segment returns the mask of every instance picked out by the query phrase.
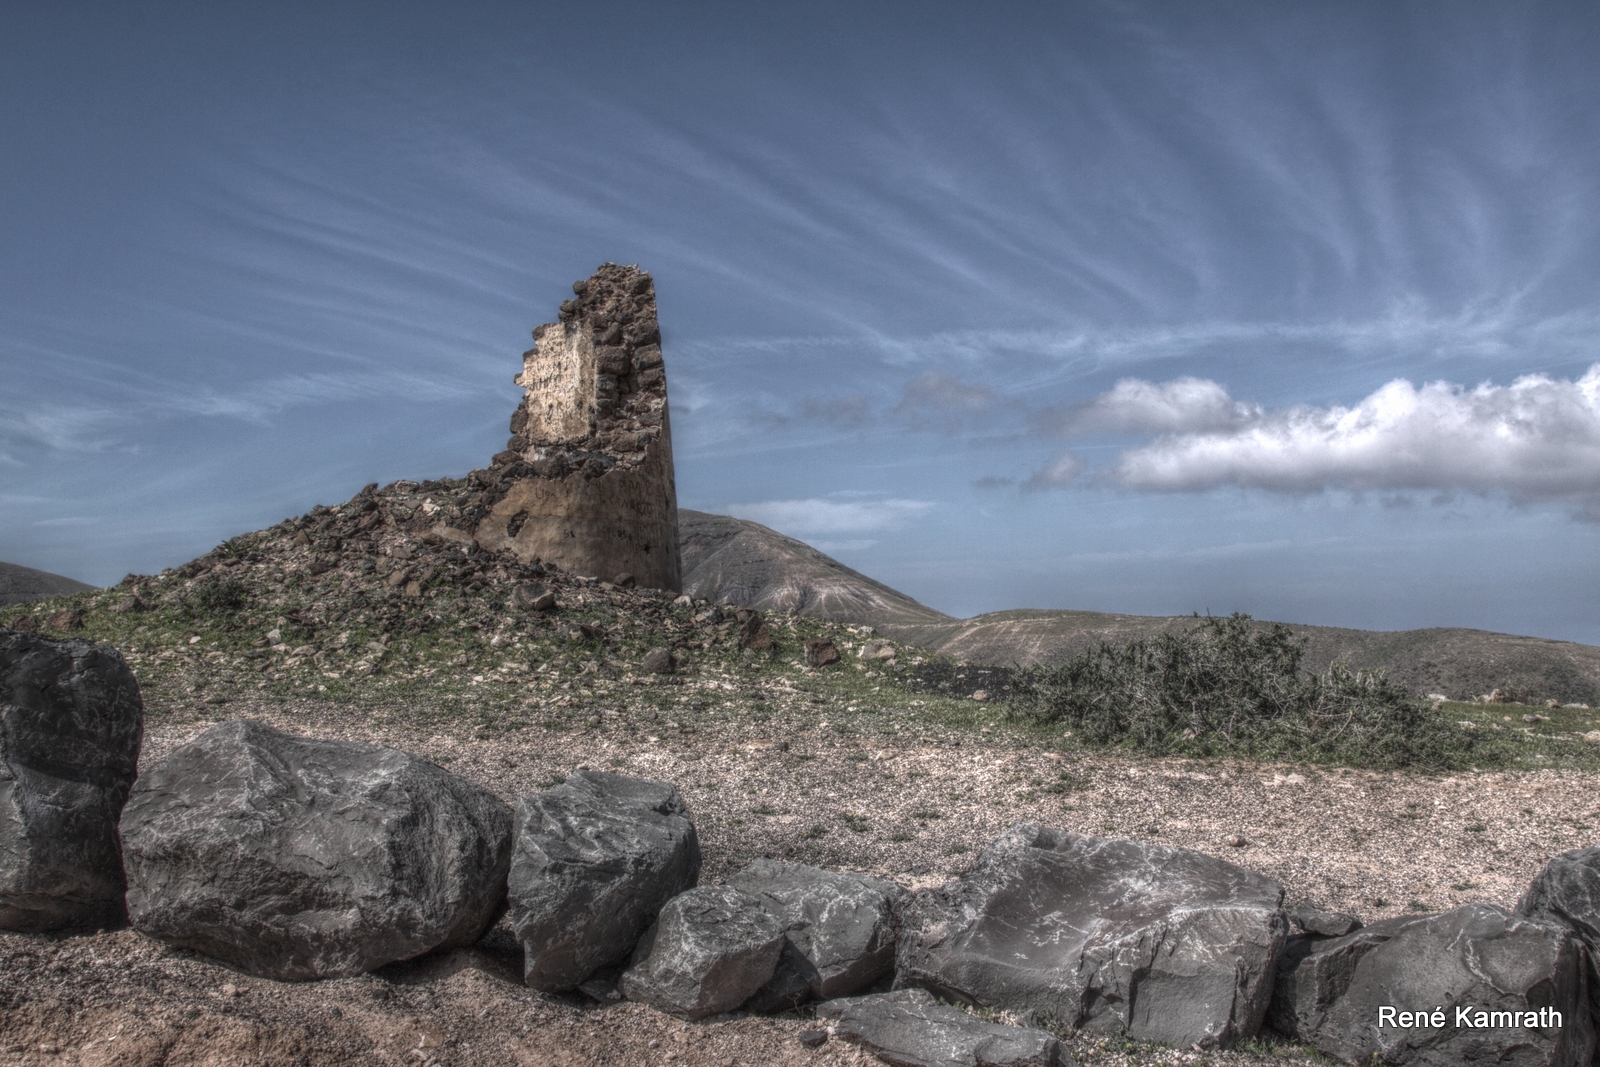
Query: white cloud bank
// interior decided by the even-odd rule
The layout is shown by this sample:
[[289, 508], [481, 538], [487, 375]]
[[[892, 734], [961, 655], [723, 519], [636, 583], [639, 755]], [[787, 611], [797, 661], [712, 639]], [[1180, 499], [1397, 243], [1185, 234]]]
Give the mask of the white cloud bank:
[[1158, 384], [1134, 378], [1120, 379], [1110, 392], [1086, 402], [1059, 409], [1050, 409], [1039, 414], [1040, 425], [1063, 434], [1114, 433], [1149, 431], [1170, 433], [1232, 430], [1246, 425], [1262, 416], [1256, 405], [1234, 401], [1220, 383], [1205, 379], [1184, 377]]
[[1231, 485], [1297, 493], [1322, 489], [1504, 492], [1518, 502], [1565, 501], [1580, 503], [1591, 517], [1600, 518], [1600, 366], [1598, 362], [1576, 381], [1539, 375], [1521, 377], [1508, 386], [1485, 384], [1472, 388], [1437, 381], [1419, 387], [1406, 380], [1393, 380], [1353, 406], [1297, 406], [1272, 412], [1233, 403], [1219, 384], [1192, 378], [1156, 385], [1129, 379], [1082, 408], [1119, 427], [1166, 431], [1154, 442], [1122, 453], [1107, 475], [1113, 483], [1145, 491], [1193, 491]]

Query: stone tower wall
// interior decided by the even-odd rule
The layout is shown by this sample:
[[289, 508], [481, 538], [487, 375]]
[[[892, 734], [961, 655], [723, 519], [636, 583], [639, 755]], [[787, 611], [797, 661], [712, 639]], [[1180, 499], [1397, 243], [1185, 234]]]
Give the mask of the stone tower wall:
[[496, 466], [521, 471], [474, 533], [484, 548], [511, 550], [524, 559], [538, 558], [574, 573], [611, 579], [629, 573], [641, 587], [681, 589], [675, 490], [665, 376], [651, 277], [634, 267], [605, 264], [591, 278], [574, 284], [574, 299], [562, 303], [558, 321], [534, 330], [535, 347], [524, 354], [524, 368], [515, 380], [526, 392], [511, 422], [512, 436], [505, 451], [495, 457]]

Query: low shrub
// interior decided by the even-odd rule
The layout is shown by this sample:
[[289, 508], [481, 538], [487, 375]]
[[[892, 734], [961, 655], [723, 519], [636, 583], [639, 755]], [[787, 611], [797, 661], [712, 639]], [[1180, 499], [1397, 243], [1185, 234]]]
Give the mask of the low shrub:
[[1281, 624], [1257, 625], [1245, 614], [1226, 618], [1202, 618], [1190, 629], [1116, 645], [1104, 642], [1060, 665], [1027, 668], [1014, 679], [1013, 717], [1040, 724], [1066, 726], [1084, 743], [1153, 753], [1205, 757], [1235, 755], [1388, 768], [1445, 769], [1466, 765], [1477, 742], [1473, 735], [1448, 722], [1380, 673], [1355, 672], [1339, 664], [1317, 676], [1299, 670], [1306, 643]]
[[244, 583], [231, 577], [210, 577], [196, 584], [184, 599], [184, 607], [193, 616], [205, 616], [223, 614], [239, 610], [247, 604], [249, 591]]

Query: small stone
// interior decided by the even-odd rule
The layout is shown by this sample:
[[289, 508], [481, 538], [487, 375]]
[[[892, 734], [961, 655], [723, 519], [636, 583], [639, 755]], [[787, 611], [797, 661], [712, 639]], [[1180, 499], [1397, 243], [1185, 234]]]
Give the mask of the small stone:
[[826, 1030], [816, 1029], [809, 1029], [798, 1032], [797, 1040], [806, 1048], [818, 1048], [827, 1042], [828, 1034]]
[[980, 689], [972, 692], [971, 699], [975, 701], [983, 702], [988, 700], [990, 695], [986, 690]]
[[805, 641], [805, 659], [806, 665], [815, 668], [838, 662], [841, 658], [838, 648], [831, 639], [824, 638]]
[[632, 573], [625, 572], [616, 576], [613, 580], [613, 584], [619, 588], [633, 588], [636, 584], [636, 579]]
[[554, 593], [541, 583], [523, 583], [515, 587], [512, 594], [512, 602], [515, 607], [528, 611], [545, 611], [555, 608], [556, 600]]
[[790, 743], [786, 740], [779, 740], [775, 745], [776, 750], [780, 752], [786, 752], [790, 750]]
[[1590, 744], [1595, 744], [1600, 745], [1600, 730], [1593, 730], [1585, 733], [1583, 736], [1584, 741]]
[[671, 674], [674, 668], [673, 656], [669, 649], [662, 647], [657, 647], [649, 650], [644, 656], [642, 662], [643, 669], [653, 674]]
[[685, 594], [673, 599], [670, 606], [674, 609], [683, 610], [687, 610], [693, 608], [693, 600], [689, 595]]
[[1244, 836], [1236, 834], [1231, 834], [1224, 837], [1224, 842], [1227, 846], [1235, 848], [1245, 847], [1250, 843]]

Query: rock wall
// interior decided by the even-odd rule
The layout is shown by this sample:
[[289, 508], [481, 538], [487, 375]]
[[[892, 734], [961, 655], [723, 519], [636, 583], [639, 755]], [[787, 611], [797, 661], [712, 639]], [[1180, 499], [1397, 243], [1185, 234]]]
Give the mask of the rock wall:
[[525, 389], [525, 397], [512, 418], [507, 449], [495, 457], [494, 466], [516, 474], [475, 532], [476, 541], [487, 550], [510, 550], [525, 562], [536, 558], [570, 572], [612, 580], [629, 574], [640, 587], [681, 590], [676, 501], [665, 376], [652, 279], [636, 267], [607, 264], [573, 286], [575, 298], [561, 303], [558, 321], [538, 327], [516, 383]]

